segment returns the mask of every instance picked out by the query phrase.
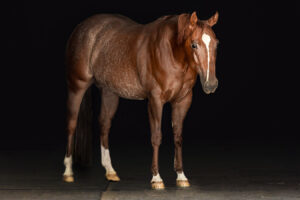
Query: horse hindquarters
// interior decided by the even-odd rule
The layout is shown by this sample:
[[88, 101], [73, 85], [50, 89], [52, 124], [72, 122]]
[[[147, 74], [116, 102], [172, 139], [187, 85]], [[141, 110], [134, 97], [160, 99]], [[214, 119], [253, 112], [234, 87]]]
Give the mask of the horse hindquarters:
[[71, 177], [70, 180], [73, 181], [72, 164], [72, 159], [73, 147], [76, 160], [82, 164], [90, 163], [91, 157], [91, 151], [86, 151], [93, 145], [88, 145], [91, 141], [91, 131], [90, 127], [92, 126], [91, 121], [91, 103], [90, 105], [91, 97], [91, 92], [89, 88], [93, 82], [93, 75], [90, 69], [90, 63], [89, 59], [91, 54], [91, 46], [93, 38], [88, 35], [86, 31], [88, 28], [86, 24], [82, 23], [75, 28], [68, 41], [66, 49], [66, 66], [68, 94], [67, 105], [67, 127], [68, 141], [65, 162], [66, 170], [63, 177]]

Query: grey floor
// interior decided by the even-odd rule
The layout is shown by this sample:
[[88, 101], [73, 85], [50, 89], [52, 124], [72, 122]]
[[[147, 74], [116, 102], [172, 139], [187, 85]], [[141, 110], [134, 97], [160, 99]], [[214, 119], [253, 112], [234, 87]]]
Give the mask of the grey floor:
[[191, 199], [212, 200], [231, 199], [244, 200], [270, 199], [275, 200], [280, 199], [289, 200], [300, 199], [300, 162], [299, 151], [294, 147], [275, 145], [270, 147], [261, 145], [254, 146], [244, 145], [214, 145], [189, 145], [184, 147], [184, 160], [185, 172], [190, 180], [191, 187], [186, 189], [178, 189], [175, 184], [176, 175], [172, 168], [173, 160], [172, 156], [173, 150], [166, 146], [161, 148], [160, 157], [160, 173], [165, 183], [166, 189], [162, 191], [155, 191], [150, 189], [150, 182], [151, 146], [131, 145], [111, 149], [113, 165], [121, 178], [121, 182], [115, 183], [107, 182], [104, 178], [104, 171], [99, 162], [99, 157], [92, 166], [85, 169], [75, 169], [75, 183], [65, 183], [61, 181], [61, 175], [63, 171], [62, 161], [65, 153], [59, 148], [55, 148], [24, 150], [0, 150], [0, 200], [13, 199], [75, 199], [85, 200], [100, 199], [105, 200], [134, 199]]

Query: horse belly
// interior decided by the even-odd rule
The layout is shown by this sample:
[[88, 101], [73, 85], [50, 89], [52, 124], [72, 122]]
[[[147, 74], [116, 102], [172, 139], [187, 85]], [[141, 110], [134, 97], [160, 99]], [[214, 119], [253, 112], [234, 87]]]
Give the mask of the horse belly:
[[106, 88], [110, 90], [119, 96], [127, 99], [131, 99], [140, 100], [145, 99], [146, 96], [142, 86], [139, 80], [138, 75], [131, 67], [127, 67], [123, 65], [124, 66], [114, 66], [106, 67], [101, 70], [97, 72], [101, 74], [95, 75], [96, 83], [97, 86]]

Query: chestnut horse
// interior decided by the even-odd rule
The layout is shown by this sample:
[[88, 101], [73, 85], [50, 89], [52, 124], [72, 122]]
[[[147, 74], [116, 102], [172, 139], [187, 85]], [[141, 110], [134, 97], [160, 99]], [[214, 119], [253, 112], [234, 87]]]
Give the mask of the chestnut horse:
[[100, 136], [101, 142], [101, 162], [106, 171], [106, 178], [111, 181], [116, 181], [120, 180], [112, 165], [109, 152], [108, 137], [112, 119], [118, 106], [119, 97], [137, 100], [148, 99], [148, 109], [151, 132], [151, 143], [153, 148], [152, 169], [153, 176], [151, 183], [153, 189], [164, 189], [164, 183], [159, 173], [158, 160], [159, 148], [162, 136], [161, 127], [162, 110], [165, 103], [170, 101], [172, 108], [172, 123], [175, 147], [174, 168], [177, 173], [177, 187], [188, 187], [189, 183], [183, 171], [182, 156], [182, 128], [184, 119], [192, 101], [192, 89], [199, 74], [203, 90], [207, 94], [215, 92], [218, 82], [215, 73], [216, 52], [218, 41], [211, 27], [216, 24], [218, 19], [218, 11], [209, 20], [199, 20], [195, 11], [194, 13], [162, 17], [151, 23], [144, 25], [139, 24], [123, 16], [117, 15], [102, 14], [93, 16], [80, 23], [75, 29], [69, 39], [66, 51], [67, 79], [68, 94], [67, 105], [67, 127], [68, 141], [66, 155], [64, 160], [65, 168], [63, 179], [67, 182], [73, 182], [72, 157], [74, 139], [81, 103], [89, 87], [94, 83], [101, 91], [101, 109], [99, 119], [101, 130]]

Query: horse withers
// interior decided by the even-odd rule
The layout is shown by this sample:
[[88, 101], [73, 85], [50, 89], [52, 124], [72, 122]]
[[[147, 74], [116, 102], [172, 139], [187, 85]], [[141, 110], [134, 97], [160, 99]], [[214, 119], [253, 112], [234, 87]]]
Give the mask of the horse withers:
[[199, 75], [203, 91], [207, 94], [215, 92], [218, 82], [215, 73], [216, 52], [218, 41], [211, 27], [217, 23], [218, 17], [218, 11], [208, 20], [199, 20], [195, 11], [191, 14], [185, 14], [162, 17], [151, 23], [145, 25], [139, 24], [121, 15], [100, 14], [90, 17], [77, 26], [70, 37], [67, 45], [66, 54], [68, 96], [67, 101], [67, 127], [68, 141], [66, 155], [64, 160], [65, 170], [63, 177], [65, 182], [74, 182], [72, 167], [72, 154], [75, 145], [75, 152], [77, 147], [74, 143], [74, 134], [78, 143], [83, 142], [78, 136], [87, 136], [86, 132], [79, 133], [77, 125], [83, 118], [78, 117], [80, 108], [84, 104], [87, 92], [91, 85], [95, 84], [101, 91], [101, 109], [99, 119], [100, 128], [101, 162], [106, 171], [106, 178], [111, 181], [116, 181], [120, 180], [112, 165], [109, 151], [108, 136], [111, 125], [111, 121], [117, 109], [119, 97], [136, 100], [148, 99], [148, 109], [151, 132], [151, 143], [153, 148], [152, 169], [153, 176], [151, 181], [152, 189], [164, 189], [164, 184], [159, 172], [158, 162], [159, 150], [162, 136], [161, 131], [161, 122], [163, 106], [166, 102], [170, 102], [172, 107], [172, 123], [175, 147], [174, 168], [177, 174], [177, 186], [186, 188], [190, 185], [183, 171], [182, 156], [182, 128], [184, 119], [192, 101], [192, 89], [196, 81], [197, 75]]

